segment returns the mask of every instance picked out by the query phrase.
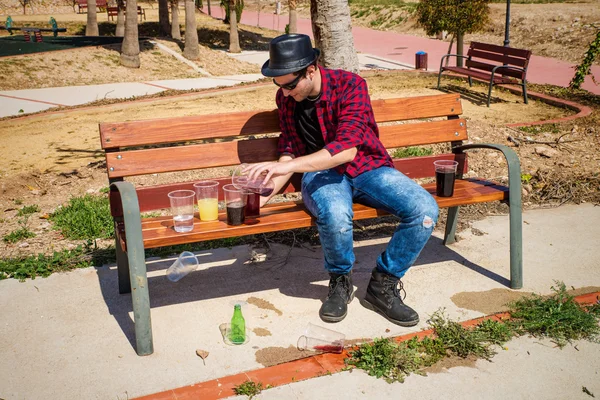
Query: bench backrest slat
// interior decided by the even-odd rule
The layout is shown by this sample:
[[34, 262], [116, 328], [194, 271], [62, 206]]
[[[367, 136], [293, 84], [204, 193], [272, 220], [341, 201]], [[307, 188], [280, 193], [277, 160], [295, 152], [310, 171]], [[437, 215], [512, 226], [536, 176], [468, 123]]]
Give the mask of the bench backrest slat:
[[[467, 67], [490, 72], [498, 65], [484, 63], [479, 61], [467, 60], [465, 64]], [[498, 69], [495, 76], [499, 77], [503, 75], [505, 76], [509, 76], [514, 78], [523, 79], [525, 78], [525, 72], [513, 69]]]
[[[205, 168], [210, 168], [234, 165], [241, 163], [252, 163], [277, 159], [277, 137], [256, 139], [160, 148], [110, 152], [106, 154], [106, 159], [109, 177], [113, 178]], [[380, 127], [380, 139], [386, 148], [403, 147], [463, 140], [467, 139], [466, 123], [464, 119], [454, 119], [437, 121], [390, 125]]]
[[[254, 111], [212, 115], [207, 115], [117, 123], [100, 123], [101, 146], [105, 150], [125, 147], [199, 140], [227, 137], [238, 135], [243, 136], [279, 132], [279, 123], [277, 110]], [[372, 103], [377, 123], [425, 118], [456, 116], [462, 114], [462, 107], [457, 93], [438, 96], [425, 96], [397, 99], [374, 100]]]
[[521, 58], [516, 58], [508, 55], [504, 55], [499, 53], [493, 53], [485, 52], [477, 50], [473, 50], [468, 53], [472, 58], [496, 61], [497, 63], [496, 65], [500, 64], [504, 65], [505, 64], [522, 68], [526, 68], [528, 64], [528, 60]]
[[470, 49], [475, 49], [485, 51], [491, 53], [505, 54], [506, 55], [524, 59], [529, 59], [531, 55], [531, 51], [529, 50], [513, 48], [512, 47], [495, 45], [487, 43], [477, 42], [471, 42]]

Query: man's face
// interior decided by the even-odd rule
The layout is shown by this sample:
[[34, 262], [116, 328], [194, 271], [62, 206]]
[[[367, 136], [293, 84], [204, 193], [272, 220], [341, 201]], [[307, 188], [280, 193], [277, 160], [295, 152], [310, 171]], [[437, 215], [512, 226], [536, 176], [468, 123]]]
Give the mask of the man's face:
[[[315, 72], [314, 66], [309, 66], [307, 72], [302, 75], [289, 74], [274, 78], [273, 81], [282, 89], [284, 96], [292, 96], [296, 102], [301, 102], [307, 98], [313, 90], [313, 83], [312, 76]], [[290, 85], [294, 89], [289, 89]]]

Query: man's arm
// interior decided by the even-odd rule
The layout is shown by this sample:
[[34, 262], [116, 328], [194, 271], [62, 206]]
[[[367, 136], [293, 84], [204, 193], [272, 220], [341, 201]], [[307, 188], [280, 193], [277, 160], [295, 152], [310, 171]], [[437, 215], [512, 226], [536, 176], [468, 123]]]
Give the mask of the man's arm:
[[[295, 158], [289, 156], [282, 156], [278, 162], [264, 162], [251, 165], [246, 171], [251, 179], [255, 179], [263, 173], [266, 173], [264, 183], [273, 178], [279, 181], [279, 177], [287, 176], [286, 183], [290, 178], [292, 173], [315, 172], [330, 169], [352, 161], [356, 155], [357, 151], [356, 146], [342, 151], [332, 156], [330, 152], [324, 149], [318, 151], [312, 154]], [[280, 190], [283, 184], [274, 191]], [[289, 159], [281, 160], [285, 157]]]

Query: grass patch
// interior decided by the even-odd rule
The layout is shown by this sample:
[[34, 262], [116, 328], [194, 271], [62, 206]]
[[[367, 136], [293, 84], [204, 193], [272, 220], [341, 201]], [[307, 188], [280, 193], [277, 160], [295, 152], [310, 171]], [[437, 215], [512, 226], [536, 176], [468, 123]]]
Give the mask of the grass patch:
[[546, 132], [550, 133], [555, 134], [561, 133], [561, 129], [558, 124], [553, 123], [549, 124], [530, 126], [526, 126], [518, 127], [517, 129], [523, 132], [531, 135], [535, 135]]
[[13, 278], [21, 280], [28, 278], [35, 279], [36, 276], [46, 277], [55, 272], [73, 270], [71, 269], [89, 267], [91, 264], [91, 257], [81, 245], [75, 249], [56, 252], [49, 256], [42, 254], [35, 256], [26, 256], [0, 260], [0, 279]]
[[31, 231], [26, 227], [22, 227], [8, 234], [3, 237], [3, 241], [9, 243], [15, 243], [22, 240], [35, 237], [37, 235]]
[[17, 216], [23, 216], [33, 214], [37, 212], [40, 212], [40, 209], [38, 205], [32, 205], [30, 206], [25, 206], [20, 209], [17, 214]]
[[60, 208], [49, 216], [54, 225], [54, 228], [58, 230], [67, 238], [77, 240], [93, 240], [97, 238], [110, 238], [114, 236], [114, 230], [113, 221], [110, 213], [110, 209], [108, 197], [104, 196], [99, 196], [85, 195], [85, 196], [71, 198], [68, 205]]
[[538, 337], [545, 337], [549, 338], [562, 348], [573, 340], [583, 339], [598, 342], [600, 334], [600, 327], [597, 322], [600, 317], [600, 306], [584, 307], [577, 303], [572, 296], [568, 294], [564, 283], [556, 282], [555, 286], [550, 287], [554, 293], [546, 297], [535, 295], [517, 301], [510, 304], [512, 319], [510, 323], [514, 332], [521, 335], [528, 334]]
[[404, 148], [399, 148], [394, 150], [392, 154], [392, 158], [403, 158], [423, 156], [427, 156], [433, 154], [433, 149], [426, 147], [406, 147]]
[[249, 380], [239, 385], [234, 387], [234, 392], [238, 395], [246, 395], [250, 399], [257, 395], [261, 393], [263, 389], [263, 386], [261, 382], [256, 383]]

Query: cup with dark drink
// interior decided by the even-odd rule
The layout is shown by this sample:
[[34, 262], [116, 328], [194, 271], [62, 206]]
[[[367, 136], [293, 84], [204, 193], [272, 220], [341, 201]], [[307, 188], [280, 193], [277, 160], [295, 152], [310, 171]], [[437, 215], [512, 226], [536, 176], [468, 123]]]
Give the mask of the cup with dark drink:
[[245, 211], [247, 200], [247, 196], [244, 189], [237, 189], [233, 184], [223, 185], [223, 190], [226, 204], [227, 224], [232, 225], [240, 225], [244, 223], [245, 219]]
[[235, 188], [244, 190], [247, 196], [245, 216], [250, 218], [254, 218], [260, 216], [260, 196], [267, 197], [273, 193], [274, 187], [274, 183], [272, 179], [264, 183], [265, 173], [262, 174], [257, 178], [252, 181], [244, 171], [249, 165], [247, 164], [241, 164], [235, 168], [232, 174], [232, 184]]
[[438, 160], [434, 161], [434, 165], [436, 177], [436, 195], [439, 197], [449, 197], [453, 196], [455, 179], [456, 179], [456, 174], [458, 162], [451, 160]]

